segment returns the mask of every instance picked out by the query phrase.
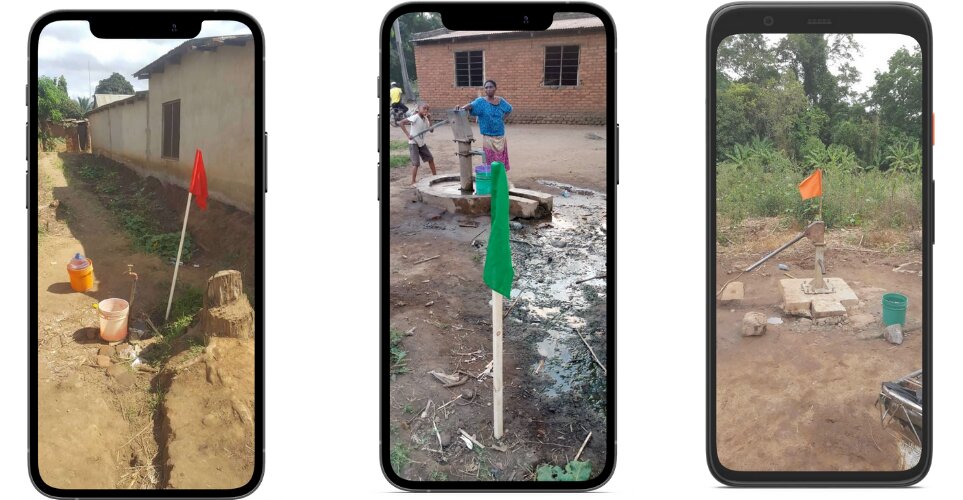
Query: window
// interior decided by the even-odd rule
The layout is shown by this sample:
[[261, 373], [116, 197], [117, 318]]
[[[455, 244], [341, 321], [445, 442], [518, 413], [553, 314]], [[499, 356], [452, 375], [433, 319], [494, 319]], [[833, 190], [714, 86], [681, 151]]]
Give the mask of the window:
[[456, 86], [461, 87], [479, 87], [483, 85], [484, 66], [483, 61], [483, 51], [473, 51], [455, 52], [455, 66]]
[[178, 159], [179, 155], [180, 121], [180, 100], [163, 103], [162, 108], [162, 123], [163, 130], [162, 139], [162, 158]]
[[545, 51], [544, 80], [544, 86], [578, 86], [579, 54], [580, 47], [577, 45], [570, 45], [568, 46], [546, 46]]

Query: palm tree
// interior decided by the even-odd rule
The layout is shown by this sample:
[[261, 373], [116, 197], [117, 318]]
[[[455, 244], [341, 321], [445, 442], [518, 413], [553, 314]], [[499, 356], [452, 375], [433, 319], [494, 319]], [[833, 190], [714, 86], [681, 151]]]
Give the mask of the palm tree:
[[76, 100], [80, 107], [82, 114], [85, 114], [93, 109], [93, 102], [91, 98], [87, 97], [78, 97]]

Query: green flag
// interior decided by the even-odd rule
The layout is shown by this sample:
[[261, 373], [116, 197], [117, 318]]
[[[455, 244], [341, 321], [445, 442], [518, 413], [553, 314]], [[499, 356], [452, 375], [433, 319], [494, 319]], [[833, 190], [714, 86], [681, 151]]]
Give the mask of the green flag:
[[510, 244], [509, 209], [509, 191], [507, 178], [503, 163], [495, 161], [491, 165], [492, 184], [491, 199], [491, 224], [483, 275], [485, 283], [492, 289], [507, 298], [510, 296], [512, 282], [514, 277]]

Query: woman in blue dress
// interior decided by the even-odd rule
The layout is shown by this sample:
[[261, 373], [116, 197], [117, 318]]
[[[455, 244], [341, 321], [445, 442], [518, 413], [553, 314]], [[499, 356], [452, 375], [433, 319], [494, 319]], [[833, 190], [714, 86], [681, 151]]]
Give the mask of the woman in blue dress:
[[488, 79], [483, 84], [486, 93], [485, 97], [479, 97], [462, 107], [472, 115], [478, 117], [479, 130], [482, 135], [482, 146], [488, 164], [498, 160], [504, 164], [506, 172], [510, 170], [504, 119], [512, 112], [512, 106], [503, 98], [495, 95], [497, 87], [495, 80]]

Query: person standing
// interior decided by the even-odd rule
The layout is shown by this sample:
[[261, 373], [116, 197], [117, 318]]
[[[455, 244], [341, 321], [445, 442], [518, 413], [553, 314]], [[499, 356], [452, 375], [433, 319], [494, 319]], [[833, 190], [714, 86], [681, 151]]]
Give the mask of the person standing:
[[[412, 172], [411, 185], [415, 185], [416, 181], [417, 170], [420, 165], [421, 161], [427, 161], [430, 169], [433, 175], [437, 175], [433, 157], [425, 141], [425, 133], [431, 127], [430, 116], [430, 109], [427, 103], [420, 103], [417, 108], [417, 112], [399, 122], [399, 126], [408, 139], [409, 147], [409, 152], [412, 164]], [[410, 132], [408, 128], [410, 124]]]
[[498, 160], [504, 164], [506, 172], [510, 170], [507, 142], [505, 135], [505, 119], [511, 113], [513, 109], [509, 102], [503, 98], [496, 95], [497, 85], [494, 80], [489, 79], [484, 82], [485, 96], [480, 97], [461, 107], [478, 118], [479, 129], [482, 136], [482, 146], [485, 156], [485, 162], [490, 163]]

